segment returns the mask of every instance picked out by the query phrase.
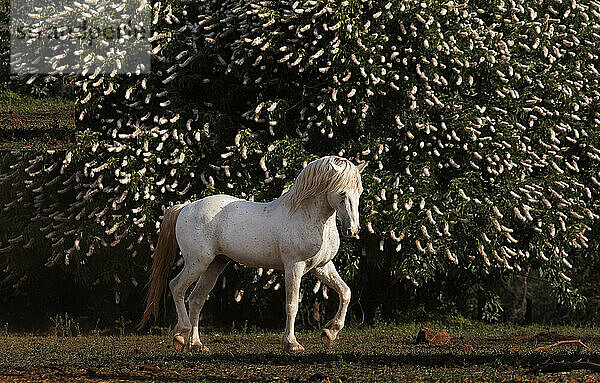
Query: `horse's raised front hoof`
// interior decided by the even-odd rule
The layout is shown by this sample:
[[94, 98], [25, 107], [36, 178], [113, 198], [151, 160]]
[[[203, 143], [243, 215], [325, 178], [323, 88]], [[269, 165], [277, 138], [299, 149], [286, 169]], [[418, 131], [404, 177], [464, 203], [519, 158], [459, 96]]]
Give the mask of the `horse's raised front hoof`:
[[185, 346], [185, 340], [183, 336], [179, 333], [178, 333], [173, 336], [173, 346], [176, 351], [178, 351], [178, 352], [183, 350]]
[[325, 328], [322, 333], [321, 336], [321, 340], [324, 346], [328, 349], [329, 349], [333, 346], [333, 342], [336, 338], [337, 336], [337, 332], [335, 332], [329, 329]]
[[300, 344], [298, 342], [292, 343], [287, 343], [287, 342], [283, 344], [283, 348], [285, 352], [293, 353], [297, 354], [299, 353], [303, 353], [306, 351], [304, 347]]

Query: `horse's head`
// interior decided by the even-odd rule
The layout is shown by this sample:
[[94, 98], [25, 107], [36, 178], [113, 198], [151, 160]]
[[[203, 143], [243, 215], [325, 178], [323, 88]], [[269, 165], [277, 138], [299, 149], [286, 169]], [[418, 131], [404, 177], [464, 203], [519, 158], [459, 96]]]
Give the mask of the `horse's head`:
[[349, 172], [351, 176], [357, 178], [352, 182], [347, 182], [339, 187], [330, 190], [327, 195], [327, 199], [330, 205], [337, 213], [340, 219], [342, 235], [346, 237], [357, 237], [360, 230], [359, 213], [359, 201], [363, 190], [360, 178], [360, 174], [364, 169], [367, 163], [365, 162], [356, 166], [347, 161], [346, 166], [336, 164], [334, 161], [329, 164], [335, 172]]

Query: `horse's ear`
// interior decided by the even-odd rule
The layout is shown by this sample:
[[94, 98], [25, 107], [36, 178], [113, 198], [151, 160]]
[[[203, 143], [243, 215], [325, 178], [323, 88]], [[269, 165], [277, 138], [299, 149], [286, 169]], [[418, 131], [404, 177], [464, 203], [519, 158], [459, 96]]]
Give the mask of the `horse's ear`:
[[362, 173], [364, 169], [365, 169], [369, 162], [367, 161], [365, 162], [364, 162], [358, 165], [357, 166], [359, 173]]
[[335, 170], [333, 171], [340, 172], [342, 170], [342, 166], [338, 165], [333, 162], [330, 162], [331, 167]]

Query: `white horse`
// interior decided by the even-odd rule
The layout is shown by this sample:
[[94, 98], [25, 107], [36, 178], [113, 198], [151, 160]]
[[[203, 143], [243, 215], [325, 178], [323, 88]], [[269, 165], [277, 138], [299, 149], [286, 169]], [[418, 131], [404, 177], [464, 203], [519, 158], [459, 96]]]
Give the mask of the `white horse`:
[[[209, 293], [230, 259], [243, 265], [285, 270], [286, 309], [287, 319], [282, 344], [285, 351], [302, 353], [305, 349], [295, 338], [294, 324], [298, 308], [300, 283], [303, 275], [311, 272], [339, 294], [339, 308], [334, 318], [326, 324], [320, 339], [328, 349], [343, 327], [351, 293], [349, 288], [339, 275], [332, 261], [338, 250], [340, 242], [336, 224], [336, 214], [340, 216], [342, 233], [345, 237], [357, 237], [360, 230], [358, 206], [362, 188], [360, 173], [367, 163], [356, 166], [346, 159], [334, 156], [327, 156], [309, 163], [300, 173], [291, 189], [276, 200], [266, 203], [251, 202], [226, 195], [215, 195], [187, 204], [173, 206], [165, 212], [153, 261], [150, 288], [140, 328], [149, 320], [151, 315], [157, 316], [160, 301], [178, 246], [183, 256], [184, 268], [169, 284], [176, 307], [178, 322], [174, 330], [173, 344], [178, 351], [186, 347], [207, 352], [199, 337], [198, 326], [200, 312]], [[189, 285], [198, 280], [189, 297], [189, 317], [185, 303], [185, 295]]]

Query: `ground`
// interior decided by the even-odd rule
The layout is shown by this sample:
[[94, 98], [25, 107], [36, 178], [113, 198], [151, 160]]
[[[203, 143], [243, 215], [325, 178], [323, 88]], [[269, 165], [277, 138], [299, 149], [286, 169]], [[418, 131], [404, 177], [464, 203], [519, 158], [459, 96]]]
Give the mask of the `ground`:
[[[280, 334], [260, 332], [216, 332], [205, 329], [202, 339], [211, 349], [210, 353], [179, 352], [173, 351], [169, 335], [137, 335], [115, 336], [97, 335], [68, 337], [40, 336], [7, 333], [0, 337], [0, 381], [81, 381], [85, 382], [108, 381], [278, 381], [301, 382], [478, 381], [577, 381], [600, 382], [600, 374], [582, 369], [556, 373], [539, 373], [534, 371], [548, 362], [600, 362], [600, 332], [598, 328], [584, 328], [568, 327], [550, 328], [537, 326], [519, 327], [504, 325], [442, 325], [433, 323], [426, 326], [447, 329], [452, 337], [446, 345], [415, 344], [416, 335], [421, 324], [344, 329], [332, 350], [324, 350], [317, 331], [300, 331], [298, 338], [308, 351], [302, 355], [283, 354], [279, 344]], [[551, 344], [564, 339], [581, 339], [584, 345], [573, 343], [556, 345], [545, 350], [535, 351], [537, 347]]]
[[54, 149], [65, 149], [73, 138], [75, 128], [74, 107], [74, 102], [58, 97], [40, 99], [6, 90], [0, 90], [0, 151], [23, 149], [27, 150]]

